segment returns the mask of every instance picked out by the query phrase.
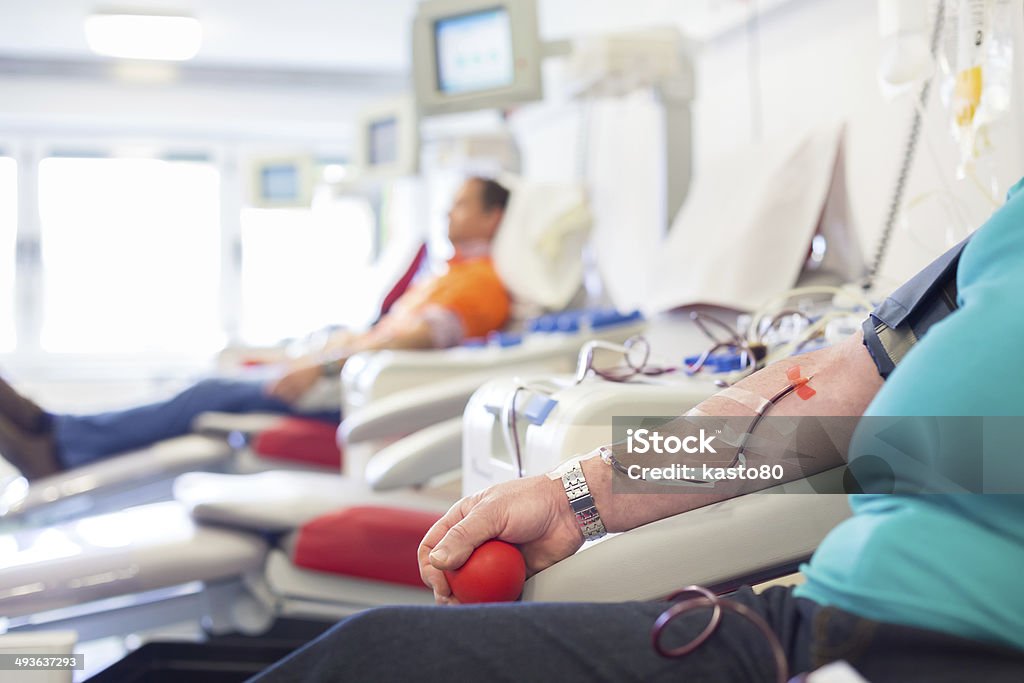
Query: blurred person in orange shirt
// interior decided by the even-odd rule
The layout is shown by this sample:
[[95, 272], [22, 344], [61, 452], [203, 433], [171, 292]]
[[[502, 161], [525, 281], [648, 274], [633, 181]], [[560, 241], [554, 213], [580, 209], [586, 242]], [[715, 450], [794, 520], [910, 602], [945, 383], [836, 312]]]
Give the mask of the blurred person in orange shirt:
[[332, 337], [320, 352], [295, 360], [280, 376], [268, 382], [263, 380], [210, 378], [197, 383], [168, 400], [119, 411], [90, 415], [55, 414], [48, 412], [0, 379], [0, 454], [30, 479], [35, 479], [190, 432], [193, 419], [202, 412], [278, 412], [338, 421], [339, 411], [308, 411], [300, 403], [321, 377], [338, 375], [350, 355], [368, 350], [446, 348], [502, 328], [510, 312], [510, 298], [491, 261], [489, 249], [503, 219], [510, 192], [493, 180], [472, 176], [457, 191], [449, 215], [448, 236], [455, 250], [444, 273], [415, 282], [369, 330], [355, 334], [343, 332]]

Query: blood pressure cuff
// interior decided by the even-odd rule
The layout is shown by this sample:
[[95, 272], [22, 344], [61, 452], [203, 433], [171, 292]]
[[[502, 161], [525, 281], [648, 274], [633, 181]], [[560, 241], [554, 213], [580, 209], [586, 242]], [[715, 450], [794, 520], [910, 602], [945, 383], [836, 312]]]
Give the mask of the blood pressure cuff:
[[875, 309], [863, 323], [864, 343], [883, 378], [887, 378], [909, 351], [931, 326], [943, 319], [957, 308], [957, 269], [961, 253], [968, 240], [964, 240], [941, 256], [893, 293]]

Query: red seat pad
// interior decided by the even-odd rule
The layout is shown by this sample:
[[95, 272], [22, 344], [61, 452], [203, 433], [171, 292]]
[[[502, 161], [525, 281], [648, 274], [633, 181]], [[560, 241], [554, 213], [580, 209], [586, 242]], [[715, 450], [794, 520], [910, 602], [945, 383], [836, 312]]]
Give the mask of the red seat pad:
[[380, 312], [381, 317], [387, 314], [396, 301], [408, 290], [414, 278], [426, 257], [427, 253], [427, 244], [425, 243], [419, 247], [413, 258], [413, 260], [400, 278], [386, 295], [381, 305]]
[[298, 566], [320, 571], [422, 587], [417, 558], [417, 550], [420, 542], [430, 528], [440, 517], [440, 513], [378, 506], [355, 506], [321, 516], [309, 522], [300, 528], [294, 548], [293, 561]]
[[319, 420], [299, 418], [283, 418], [275, 426], [258, 434], [253, 444], [254, 451], [261, 456], [323, 466], [337, 469], [341, 468], [342, 456], [336, 437], [337, 425]]

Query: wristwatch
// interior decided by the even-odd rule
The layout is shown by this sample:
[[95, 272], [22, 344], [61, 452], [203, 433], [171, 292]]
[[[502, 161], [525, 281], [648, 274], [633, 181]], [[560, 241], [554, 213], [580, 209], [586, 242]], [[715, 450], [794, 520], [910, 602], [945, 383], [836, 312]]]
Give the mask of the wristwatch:
[[561, 479], [572, 511], [586, 541], [599, 539], [607, 533], [595, 504], [579, 462], [576, 462], [573, 466], [563, 473]]

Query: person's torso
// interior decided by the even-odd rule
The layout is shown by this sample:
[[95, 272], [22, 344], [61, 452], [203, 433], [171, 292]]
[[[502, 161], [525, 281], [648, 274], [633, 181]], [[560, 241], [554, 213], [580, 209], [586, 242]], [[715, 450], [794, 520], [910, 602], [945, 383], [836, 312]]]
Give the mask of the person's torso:
[[[869, 407], [866, 416], [918, 416], [902, 434], [888, 434], [873, 445], [883, 461], [890, 464], [896, 495], [851, 496], [854, 516], [831, 531], [804, 570], [807, 580], [797, 594], [873, 619], [945, 631], [962, 636], [1024, 648], [1024, 590], [1019, 586], [1024, 572], [1024, 410], [1024, 360], [1019, 347], [1024, 334], [1024, 195], [1019, 193], [1024, 180], [1011, 191], [1007, 204], [965, 245], [958, 268], [957, 281], [961, 308], [942, 321], [909, 353]], [[908, 482], [936, 484], [939, 490], [954, 491], [961, 485], [967, 490], [989, 492], [968, 494], [913, 494]], [[897, 443], [905, 435], [900, 446], [885, 454], [882, 441]], [[975, 429], [976, 435], [963, 434], [964, 429]]]

